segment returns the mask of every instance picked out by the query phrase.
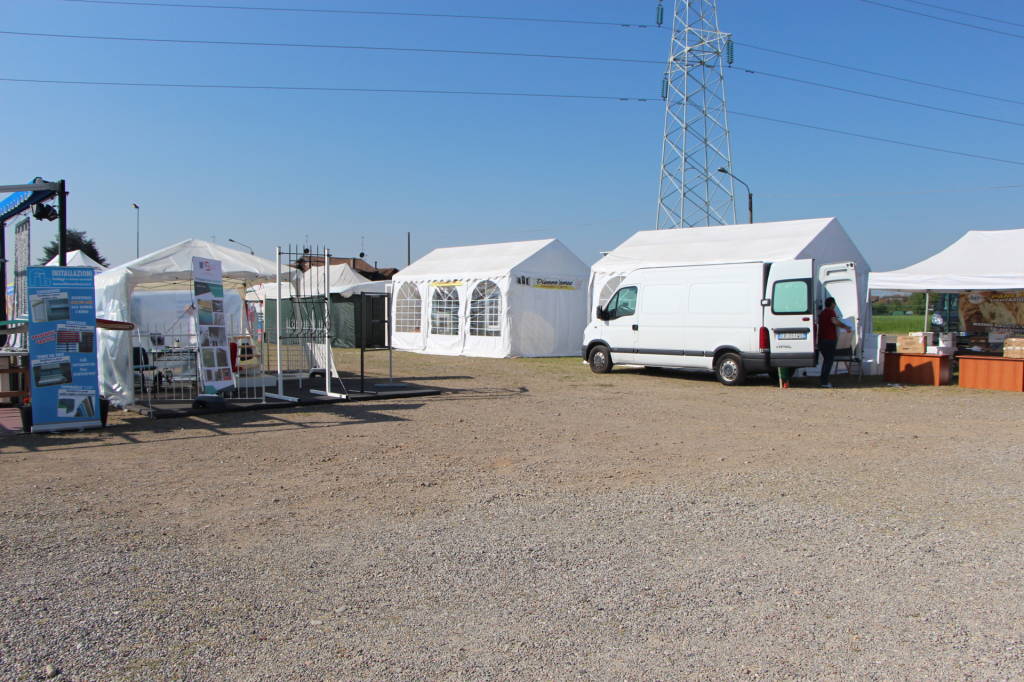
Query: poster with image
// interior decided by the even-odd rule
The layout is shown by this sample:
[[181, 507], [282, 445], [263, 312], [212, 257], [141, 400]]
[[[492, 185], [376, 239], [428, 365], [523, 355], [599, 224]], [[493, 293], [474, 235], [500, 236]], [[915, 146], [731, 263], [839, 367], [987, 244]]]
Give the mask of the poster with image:
[[958, 304], [961, 330], [973, 335], [987, 335], [990, 343], [1001, 344], [1005, 338], [1024, 336], [1024, 291], [1016, 290], [979, 291], [960, 294]]
[[32, 432], [88, 428], [101, 426], [95, 339], [96, 333], [93, 270], [87, 267], [28, 267], [27, 271], [28, 327], [32, 421]]
[[228, 341], [225, 324], [221, 262], [216, 260], [193, 257], [193, 294], [200, 350], [199, 355], [200, 376], [203, 384], [201, 392], [209, 394], [234, 386], [234, 379], [230, 364]]

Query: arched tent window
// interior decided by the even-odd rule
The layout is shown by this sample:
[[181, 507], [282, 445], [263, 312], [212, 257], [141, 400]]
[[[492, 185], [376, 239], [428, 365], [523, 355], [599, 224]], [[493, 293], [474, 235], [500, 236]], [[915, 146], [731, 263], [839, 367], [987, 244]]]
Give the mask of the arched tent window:
[[422, 299], [417, 286], [411, 282], [402, 283], [396, 296], [395, 315], [395, 332], [412, 332], [416, 333], [421, 332]]
[[624, 279], [624, 276], [613, 276], [606, 281], [601, 290], [598, 299], [597, 304], [603, 307], [614, 293]]
[[436, 287], [432, 296], [431, 305], [431, 320], [430, 333], [441, 335], [459, 335], [459, 296], [456, 287], [448, 285]]
[[498, 287], [493, 281], [485, 280], [476, 285], [471, 296], [469, 317], [470, 335], [477, 336], [501, 336], [501, 293]]

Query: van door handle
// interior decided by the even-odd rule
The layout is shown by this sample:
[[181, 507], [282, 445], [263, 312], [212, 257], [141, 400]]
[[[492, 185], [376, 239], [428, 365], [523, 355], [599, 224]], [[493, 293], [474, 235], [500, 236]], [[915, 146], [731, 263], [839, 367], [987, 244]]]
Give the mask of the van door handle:
[[633, 324], [632, 326], [632, 330], [637, 331], [638, 329], [638, 324]]

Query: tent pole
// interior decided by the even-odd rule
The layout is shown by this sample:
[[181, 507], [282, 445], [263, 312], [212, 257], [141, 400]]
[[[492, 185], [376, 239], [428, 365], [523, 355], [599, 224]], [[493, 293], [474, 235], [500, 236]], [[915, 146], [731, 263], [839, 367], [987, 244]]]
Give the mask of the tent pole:
[[924, 331], [928, 333], [930, 326], [930, 318], [929, 314], [930, 300], [930, 291], [925, 291], [924, 318]]

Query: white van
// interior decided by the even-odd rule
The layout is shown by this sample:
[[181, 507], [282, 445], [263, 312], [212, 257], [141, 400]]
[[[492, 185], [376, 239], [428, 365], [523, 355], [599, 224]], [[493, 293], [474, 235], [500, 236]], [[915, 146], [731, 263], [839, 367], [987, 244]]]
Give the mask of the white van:
[[854, 318], [854, 333], [849, 345], [851, 355], [858, 351], [861, 313], [855, 262], [816, 265], [814, 258], [771, 262], [759, 261], [641, 267], [625, 276], [605, 306], [597, 305], [595, 316], [584, 332], [583, 356], [595, 373], [609, 372], [614, 364], [713, 371], [719, 381], [727, 385], [741, 385], [748, 374], [769, 372], [777, 368], [814, 367], [817, 363], [816, 340], [816, 319], [826, 297], [836, 298], [839, 318]]

